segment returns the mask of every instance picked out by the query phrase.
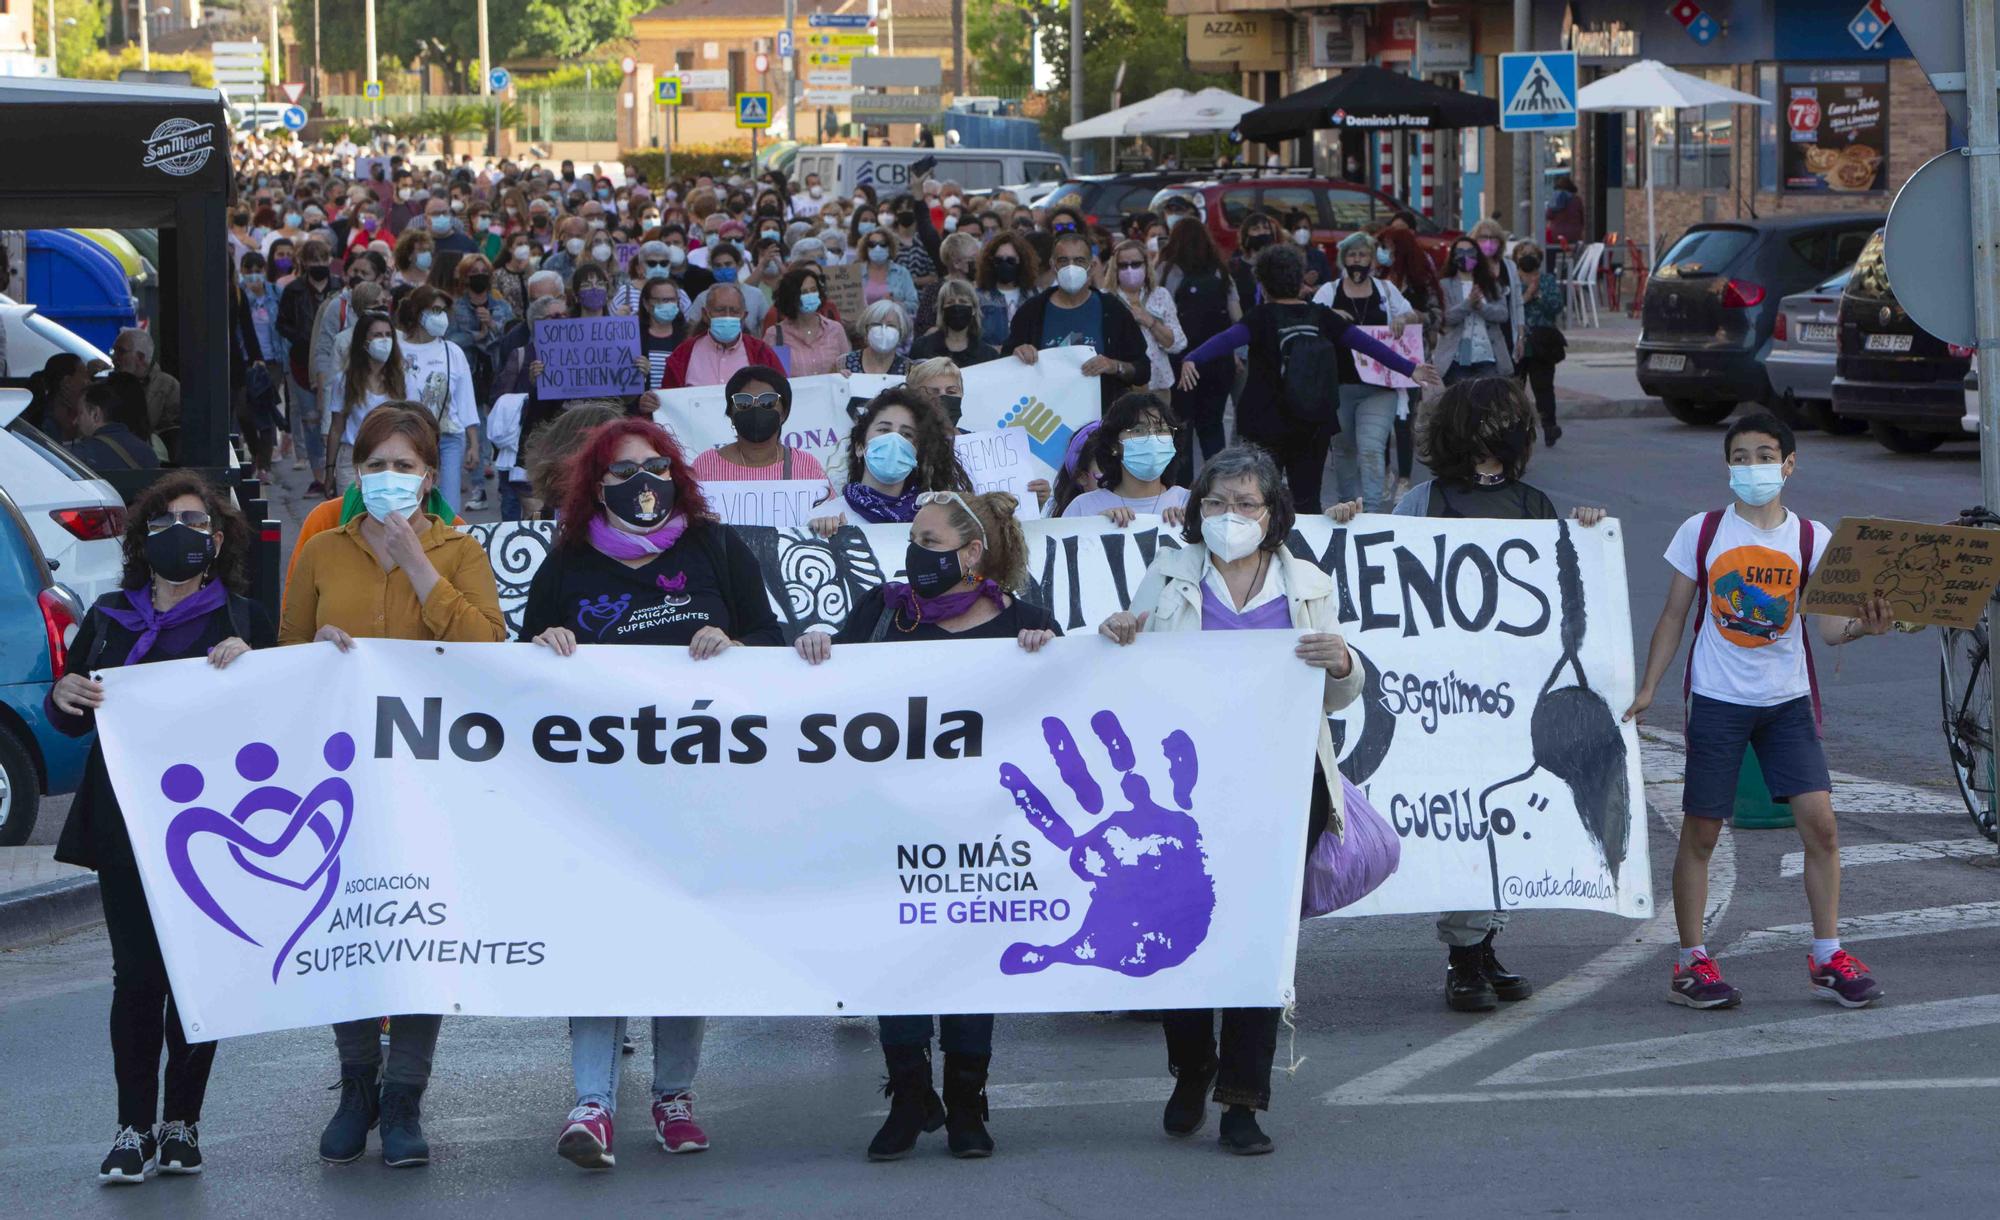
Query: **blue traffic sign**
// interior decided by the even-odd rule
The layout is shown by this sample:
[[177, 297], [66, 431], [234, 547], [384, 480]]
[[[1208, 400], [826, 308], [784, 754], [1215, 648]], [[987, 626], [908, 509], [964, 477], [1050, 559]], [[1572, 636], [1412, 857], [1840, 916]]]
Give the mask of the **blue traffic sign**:
[[810, 28], [865, 29], [871, 28], [874, 19], [865, 14], [834, 14], [817, 12], [809, 15], [808, 24]]
[[511, 84], [511, 73], [503, 67], [496, 67], [489, 73], [489, 85], [493, 92], [505, 92]]
[[1533, 51], [1500, 55], [1501, 130], [1511, 132], [1575, 129], [1577, 125], [1577, 56], [1575, 52]]
[[308, 113], [301, 107], [294, 105], [286, 108], [282, 116], [283, 125], [290, 131], [302, 131], [308, 121]]
[[777, 55], [780, 60], [787, 60], [793, 57], [794, 51], [793, 31], [787, 29], [778, 32], [776, 41]]
[[735, 94], [736, 127], [763, 129], [770, 126], [772, 114], [772, 94], [765, 92]]

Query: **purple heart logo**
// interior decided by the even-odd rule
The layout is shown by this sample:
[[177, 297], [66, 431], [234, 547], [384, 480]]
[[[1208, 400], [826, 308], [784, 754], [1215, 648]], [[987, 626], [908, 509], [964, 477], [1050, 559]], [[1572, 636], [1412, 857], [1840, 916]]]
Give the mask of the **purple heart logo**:
[[[278, 752], [266, 743], [252, 742], [237, 752], [234, 765], [240, 778], [254, 785], [227, 814], [194, 804], [207, 784], [201, 770], [185, 762], [170, 767], [161, 775], [161, 791], [171, 802], [190, 806], [174, 816], [166, 831], [164, 847], [173, 878], [196, 907], [220, 927], [252, 945], [263, 946], [227, 912], [198, 871], [189, 846], [202, 835], [214, 835], [229, 844], [229, 858], [244, 874], [305, 893], [320, 887], [311, 907], [273, 958], [272, 979], [275, 984], [283, 960], [311, 924], [328, 906], [339, 884], [339, 853], [351, 824], [354, 801], [350, 785], [338, 775], [326, 777], [303, 796], [285, 787], [265, 783], [279, 770]], [[356, 758], [354, 740], [346, 733], [334, 733], [323, 745], [323, 760], [336, 772], [344, 772]], [[274, 836], [261, 835], [248, 825], [254, 814], [281, 814], [285, 820]]]

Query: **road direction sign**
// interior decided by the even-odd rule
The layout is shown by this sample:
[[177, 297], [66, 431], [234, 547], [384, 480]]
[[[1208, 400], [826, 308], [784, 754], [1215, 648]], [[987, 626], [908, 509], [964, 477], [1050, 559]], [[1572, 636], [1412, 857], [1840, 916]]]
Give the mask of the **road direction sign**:
[[736, 124], [737, 128], [766, 129], [771, 125], [772, 111], [772, 94], [765, 92], [747, 92], [735, 94], [735, 106]]
[[729, 72], [725, 69], [706, 69], [704, 70], [682, 70], [678, 74], [684, 92], [716, 91], [726, 91], [729, 87]]
[[1500, 68], [1501, 130], [1510, 132], [1574, 129], [1577, 125], [1577, 54], [1572, 51], [1533, 51], [1502, 54]]
[[817, 49], [840, 48], [869, 48], [877, 45], [877, 35], [872, 31], [859, 32], [822, 33], [808, 34], [805, 40], [807, 46]]
[[299, 82], [285, 82], [280, 87], [288, 102], [297, 104], [302, 96], [305, 88], [304, 84]]
[[678, 106], [682, 104], [682, 82], [678, 76], [668, 75], [656, 79], [656, 99], [658, 104], [666, 106]]
[[833, 107], [849, 106], [854, 95], [854, 89], [847, 87], [833, 87], [831, 88], [808, 88], [803, 91], [803, 103], [808, 106]]
[[1896, 195], [1886, 224], [1884, 256], [1889, 280], [1897, 301], [1915, 323], [1941, 340], [1965, 347], [1977, 346], [1973, 276], [1982, 263], [1974, 254], [1970, 209], [1970, 159], [1959, 150], [1950, 150], [1930, 159], [1913, 174]]
[[282, 122], [287, 129], [293, 131], [301, 131], [306, 126], [308, 119], [307, 111], [297, 105], [287, 106], [282, 115]]
[[379, 80], [364, 81], [363, 95], [366, 100], [380, 100], [383, 95], [383, 83]]
[[857, 92], [849, 103], [853, 118], [858, 122], [922, 122], [934, 120], [943, 112], [942, 95], [934, 90], [916, 93], [900, 94]]
[[1962, 0], [1896, 0], [1894, 29], [1901, 35], [1942, 101], [1947, 115], [1954, 126], [1962, 130], [1968, 122], [1964, 12]]
[[853, 49], [828, 50], [816, 51], [806, 57], [807, 65], [814, 67], [844, 67], [858, 59], [867, 57], [867, 51]]
[[810, 69], [805, 74], [805, 83], [809, 88], [824, 89], [846, 89], [853, 86], [852, 72], [844, 67], [836, 69]]
[[503, 67], [495, 67], [489, 75], [489, 86], [494, 93], [505, 92], [511, 84], [511, 73]]
[[808, 27], [818, 29], [873, 29], [875, 24], [875, 19], [865, 14], [845, 14], [813, 13], [808, 16]]

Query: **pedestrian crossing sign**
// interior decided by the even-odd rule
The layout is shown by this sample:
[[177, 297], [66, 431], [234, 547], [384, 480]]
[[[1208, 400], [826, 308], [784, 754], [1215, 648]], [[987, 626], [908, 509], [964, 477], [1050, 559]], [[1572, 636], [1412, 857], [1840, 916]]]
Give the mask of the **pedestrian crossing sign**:
[[656, 79], [656, 97], [658, 104], [665, 106], [678, 106], [682, 104], [682, 80], [676, 75], [667, 75]]
[[364, 81], [364, 98], [371, 101], [380, 100], [383, 95], [382, 81], [378, 80]]
[[1575, 52], [1533, 51], [1502, 54], [1500, 60], [1501, 130], [1511, 132], [1523, 132], [1574, 129], [1577, 125], [1577, 56]]
[[772, 93], [740, 93], [735, 95], [736, 109], [736, 126], [740, 128], [766, 129], [771, 125]]

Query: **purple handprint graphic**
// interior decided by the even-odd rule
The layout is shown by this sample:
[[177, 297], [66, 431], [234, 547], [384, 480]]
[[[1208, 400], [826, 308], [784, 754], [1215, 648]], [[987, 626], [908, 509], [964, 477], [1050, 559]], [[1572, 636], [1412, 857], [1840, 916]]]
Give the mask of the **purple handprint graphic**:
[[[1000, 968], [1004, 974], [1035, 973], [1059, 963], [1095, 966], [1142, 978], [1185, 962], [1205, 940], [1215, 908], [1215, 891], [1197, 821], [1188, 812], [1199, 769], [1194, 744], [1185, 731], [1175, 730], [1162, 743], [1177, 810], [1155, 803], [1146, 780], [1136, 773], [1133, 747], [1114, 713], [1100, 710], [1091, 724], [1120, 774], [1120, 789], [1130, 808], [1110, 814], [1084, 834], [1074, 831], [1021, 769], [1010, 763], [1001, 765], [1000, 780], [1032, 825], [1053, 845], [1069, 852], [1071, 869], [1093, 887], [1090, 904], [1076, 933], [1059, 946], [1013, 944], [1002, 954]], [[1043, 719], [1043, 732], [1059, 774], [1085, 812], [1094, 816], [1104, 809], [1104, 794], [1081, 757], [1068, 725], [1054, 717]]]
[[[271, 745], [255, 741], [239, 750], [234, 764], [241, 779], [257, 785], [241, 798], [228, 815], [194, 804], [174, 816], [166, 831], [164, 848], [173, 878], [199, 910], [220, 927], [252, 945], [263, 945], [224, 910], [199, 874], [188, 846], [198, 835], [213, 834], [227, 842], [235, 865], [252, 876], [305, 892], [325, 881], [313, 904], [273, 959], [272, 978], [275, 984], [282, 961], [313, 921], [326, 909], [339, 885], [339, 853], [353, 818], [354, 797], [349, 783], [338, 775], [325, 778], [303, 797], [288, 788], [263, 784], [279, 770], [279, 756]], [[322, 853], [305, 877], [298, 879], [254, 865], [244, 852], [270, 862], [283, 855], [303, 831], [310, 831]], [[206, 779], [192, 764], [180, 763], [166, 769], [160, 781], [163, 794], [176, 804], [189, 804], [202, 796]], [[353, 739], [346, 733], [334, 733], [324, 742], [323, 759], [336, 772], [346, 771], [356, 757]], [[254, 813], [283, 813], [289, 819], [275, 838], [262, 838], [247, 825]]]

